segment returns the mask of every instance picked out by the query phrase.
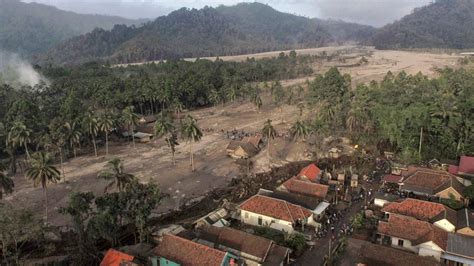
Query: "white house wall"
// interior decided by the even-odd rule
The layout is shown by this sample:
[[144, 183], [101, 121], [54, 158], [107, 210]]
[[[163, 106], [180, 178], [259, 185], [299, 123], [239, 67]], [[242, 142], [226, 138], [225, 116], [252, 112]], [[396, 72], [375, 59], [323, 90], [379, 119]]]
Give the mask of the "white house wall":
[[[241, 220], [242, 222], [250, 225], [259, 226], [268, 226], [273, 229], [281, 231], [284, 231], [288, 233], [292, 233], [294, 231], [292, 223], [288, 221], [285, 221], [274, 218], [259, 214], [243, 210], [241, 210]], [[262, 225], [258, 225], [258, 218], [261, 217], [262, 219]]]
[[[392, 245], [394, 247], [398, 248], [402, 248], [407, 249], [415, 253], [418, 253], [418, 248], [412, 246], [411, 241], [408, 240], [395, 237], [391, 237]], [[398, 245], [398, 241], [401, 240], [403, 240], [403, 247]]]

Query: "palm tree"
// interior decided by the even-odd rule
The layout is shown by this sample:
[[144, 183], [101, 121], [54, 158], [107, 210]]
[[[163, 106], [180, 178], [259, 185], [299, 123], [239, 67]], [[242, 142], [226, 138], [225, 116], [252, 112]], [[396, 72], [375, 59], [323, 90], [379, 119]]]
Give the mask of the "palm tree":
[[203, 135], [202, 131], [200, 129], [197, 124], [197, 122], [192, 116], [188, 115], [187, 114], [186, 120], [182, 127], [182, 137], [184, 137], [189, 143], [190, 141], [190, 160], [192, 171], [195, 171], [194, 164], [194, 156], [192, 146], [193, 148], [193, 143], [196, 142], [200, 141]]
[[96, 141], [95, 139], [97, 135], [99, 130], [98, 125], [98, 121], [92, 110], [89, 109], [86, 115], [83, 120], [84, 127], [87, 128], [88, 133], [91, 138], [94, 149], [94, 152], [96, 157], [98, 156], [97, 152], [97, 148]]
[[171, 133], [166, 139], [167, 144], [170, 149], [171, 149], [172, 155], [172, 164], [175, 165], [175, 158], [176, 146], [178, 146], [179, 145], [177, 136], [175, 133]]
[[310, 132], [308, 126], [303, 122], [299, 120], [292, 126], [291, 131], [291, 135], [293, 136], [294, 140], [299, 139], [304, 139], [308, 136]]
[[69, 123], [71, 122], [65, 122], [64, 127], [65, 138], [66, 142], [70, 145], [68, 146], [73, 149], [74, 158], [76, 158], [76, 148], [80, 143], [81, 132], [79, 128], [75, 122]]
[[100, 178], [107, 180], [113, 180], [108, 184], [107, 184], [104, 190], [106, 192], [115, 185], [120, 193], [127, 187], [127, 186], [131, 184], [135, 177], [134, 175], [124, 172], [124, 167], [122, 161], [118, 158], [114, 158], [109, 160], [107, 164], [108, 168], [97, 175], [99, 179]]
[[264, 126], [262, 129], [262, 134], [267, 137], [268, 141], [267, 154], [268, 158], [269, 156], [270, 143], [271, 139], [274, 139], [277, 133], [275, 129], [272, 124], [272, 120], [268, 119], [267, 119], [264, 124]]
[[173, 107], [174, 111], [178, 117], [181, 122], [181, 113], [182, 113], [184, 109], [184, 105], [182, 103], [179, 99], [175, 99], [173, 102]]
[[155, 122], [154, 127], [154, 133], [157, 138], [161, 137], [173, 131], [175, 127], [174, 126], [171, 120], [167, 117], [162, 117]]
[[0, 199], [4, 198], [3, 197], [3, 194], [9, 194], [13, 192], [14, 184], [13, 180], [7, 175], [4, 169], [0, 169]]
[[31, 167], [26, 171], [26, 175], [29, 179], [33, 180], [35, 188], [40, 183], [43, 189], [45, 200], [45, 211], [46, 223], [48, 219], [48, 198], [47, 189], [48, 183], [57, 183], [60, 179], [60, 173], [56, 167], [52, 164], [52, 160], [51, 156], [47, 153], [40, 152], [35, 154], [32, 158], [31, 163]]
[[213, 89], [214, 90], [211, 90], [208, 97], [209, 97], [209, 100], [213, 106], [216, 106], [221, 101], [219, 92], [217, 90]]
[[122, 112], [123, 117], [124, 121], [128, 124], [129, 130], [129, 132], [132, 137], [133, 148], [135, 148], [134, 130], [134, 126], [136, 125], [139, 118], [137, 114], [134, 111], [134, 106], [127, 106]]
[[14, 148], [15, 147], [23, 146], [28, 159], [30, 159], [30, 153], [29, 155], [28, 145], [31, 141], [30, 136], [32, 132], [31, 131], [23, 122], [19, 121], [15, 121], [8, 134], [7, 138], [7, 142], [11, 144]]
[[108, 157], [108, 135], [110, 130], [111, 130], [114, 125], [114, 120], [112, 116], [109, 112], [104, 112], [98, 119], [98, 127], [101, 132], [104, 132], [105, 136], [106, 144], [106, 154]]

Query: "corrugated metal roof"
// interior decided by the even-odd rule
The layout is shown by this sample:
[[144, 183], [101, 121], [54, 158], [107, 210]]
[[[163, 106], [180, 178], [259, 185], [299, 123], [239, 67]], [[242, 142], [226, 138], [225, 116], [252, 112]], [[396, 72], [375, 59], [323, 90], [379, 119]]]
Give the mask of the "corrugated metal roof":
[[450, 233], [448, 235], [447, 249], [446, 252], [450, 253], [467, 257], [472, 258], [474, 258], [474, 237], [465, 236], [460, 234]]

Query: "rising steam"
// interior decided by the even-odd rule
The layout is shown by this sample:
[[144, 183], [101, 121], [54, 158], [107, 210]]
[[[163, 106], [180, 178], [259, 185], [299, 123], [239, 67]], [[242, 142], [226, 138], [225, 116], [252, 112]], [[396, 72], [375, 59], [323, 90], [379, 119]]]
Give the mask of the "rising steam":
[[32, 87], [42, 82], [48, 83], [47, 79], [40, 74], [26, 61], [21, 59], [18, 55], [6, 52], [0, 50], [0, 84], [7, 84], [14, 87], [20, 87], [25, 85], [32, 86]]

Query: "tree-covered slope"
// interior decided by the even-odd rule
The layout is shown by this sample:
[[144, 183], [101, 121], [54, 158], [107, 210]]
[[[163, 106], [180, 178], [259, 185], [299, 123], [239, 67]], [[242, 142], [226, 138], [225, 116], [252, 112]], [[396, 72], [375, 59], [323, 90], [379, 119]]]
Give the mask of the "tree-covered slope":
[[[39, 61], [45, 62], [73, 64], [96, 60], [108, 61], [114, 63], [122, 63], [174, 58], [241, 54], [283, 49], [289, 49], [324, 46], [337, 41], [357, 41], [362, 36], [371, 35], [374, 29], [370, 27], [340, 22], [327, 23], [319, 20], [315, 20], [279, 12], [266, 5], [255, 3], [243, 3], [233, 6], [222, 6], [215, 8], [206, 7], [200, 10], [183, 8], [161, 17], [139, 28], [127, 27], [115, 28], [111, 31], [96, 31], [68, 40], [46, 54], [39, 57]], [[349, 34], [332, 34], [332, 24], [342, 23], [344, 28], [349, 33], [353, 27], [355, 32], [364, 32]]]
[[34, 3], [24, 3], [17, 0], [0, 0], [0, 48], [7, 51], [21, 54], [26, 56], [47, 51], [61, 42], [69, 38], [92, 31], [95, 28], [111, 29], [116, 24], [125, 24], [129, 25], [141, 22], [118, 17], [95, 15], [88, 15], [78, 14], [61, 10], [51, 6]]
[[411, 14], [392, 24], [390, 24], [380, 29], [373, 39], [373, 43], [377, 48], [382, 49], [413, 48], [450, 48], [459, 49], [474, 48], [474, 1], [470, 0], [437, 0], [433, 4], [417, 9]]

